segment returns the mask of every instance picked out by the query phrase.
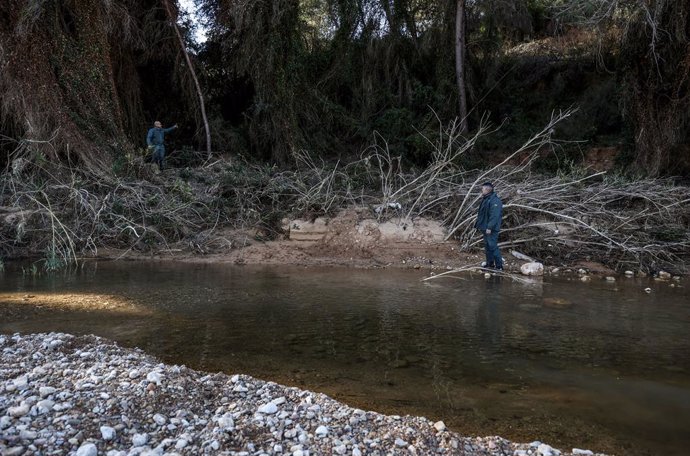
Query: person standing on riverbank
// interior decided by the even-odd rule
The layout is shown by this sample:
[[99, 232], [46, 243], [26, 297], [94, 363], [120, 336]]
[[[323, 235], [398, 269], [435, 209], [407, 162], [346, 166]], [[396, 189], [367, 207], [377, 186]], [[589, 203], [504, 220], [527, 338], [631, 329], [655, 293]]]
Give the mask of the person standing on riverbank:
[[475, 224], [475, 228], [482, 233], [485, 248], [486, 260], [486, 267], [498, 270], [503, 270], [503, 261], [498, 246], [498, 237], [501, 225], [503, 204], [501, 200], [494, 191], [494, 186], [490, 181], [482, 184], [481, 190], [482, 198], [478, 211], [477, 220]]
[[165, 148], [164, 143], [165, 135], [178, 127], [177, 124], [169, 128], [162, 128], [162, 125], [160, 121], [155, 121], [153, 128], [149, 129], [147, 136], [147, 141], [148, 149], [152, 151], [154, 163], [157, 163], [161, 172], [164, 168]]

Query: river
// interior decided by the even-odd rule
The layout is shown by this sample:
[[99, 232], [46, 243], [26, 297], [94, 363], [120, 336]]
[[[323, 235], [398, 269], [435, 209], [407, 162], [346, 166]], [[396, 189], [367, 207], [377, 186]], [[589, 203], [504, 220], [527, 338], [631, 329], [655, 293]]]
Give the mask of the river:
[[11, 264], [0, 275], [0, 333], [63, 332], [100, 335], [130, 347], [136, 346], [168, 362], [214, 372], [239, 373], [326, 393], [352, 406], [393, 414], [413, 414], [444, 421], [450, 428], [466, 435], [499, 435], [517, 441], [539, 440], [564, 449], [576, 447], [622, 455], [687, 455], [690, 451], [690, 294], [683, 283], [621, 278], [612, 283], [596, 278], [584, 284], [575, 276], [549, 277], [529, 283], [473, 275], [422, 282], [424, 271], [251, 267], [163, 262], [89, 262], [76, 271], [37, 275]]

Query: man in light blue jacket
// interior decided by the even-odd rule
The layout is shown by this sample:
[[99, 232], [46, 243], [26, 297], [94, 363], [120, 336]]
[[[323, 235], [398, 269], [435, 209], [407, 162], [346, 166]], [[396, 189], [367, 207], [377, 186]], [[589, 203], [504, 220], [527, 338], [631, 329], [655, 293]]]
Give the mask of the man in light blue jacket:
[[162, 171], [164, 167], [165, 150], [164, 139], [166, 134], [177, 128], [177, 125], [163, 129], [160, 121], [155, 121], [153, 128], [149, 129], [147, 136], [147, 141], [148, 149], [153, 151], [153, 161], [158, 164], [160, 170]]
[[485, 247], [486, 261], [486, 267], [498, 270], [503, 270], [503, 261], [498, 246], [498, 237], [501, 226], [503, 205], [501, 200], [494, 192], [493, 183], [487, 182], [482, 185], [481, 191], [482, 193], [482, 200], [478, 212], [475, 228], [482, 233]]

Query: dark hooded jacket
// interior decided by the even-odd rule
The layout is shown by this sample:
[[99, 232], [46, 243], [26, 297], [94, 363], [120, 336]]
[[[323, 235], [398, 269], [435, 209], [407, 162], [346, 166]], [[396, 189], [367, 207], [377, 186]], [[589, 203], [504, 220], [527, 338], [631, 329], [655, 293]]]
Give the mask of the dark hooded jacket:
[[493, 191], [487, 195], [483, 197], [479, 208], [475, 228], [484, 233], [488, 228], [494, 233], [499, 233], [501, 226], [503, 204], [498, 196]]

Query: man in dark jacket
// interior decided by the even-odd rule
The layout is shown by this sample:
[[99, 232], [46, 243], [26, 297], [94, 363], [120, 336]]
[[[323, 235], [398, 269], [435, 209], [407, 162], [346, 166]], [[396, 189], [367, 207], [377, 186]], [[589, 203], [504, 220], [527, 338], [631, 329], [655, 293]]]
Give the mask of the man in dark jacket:
[[158, 164], [160, 170], [162, 171], [164, 166], [165, 151], [164, 140], [166, 134], [177, 128], [177, 125], [164, 129], [160, 121], [155, 121], [153, 128], [149, 129], [147, 136], [147, 144], [150, 151], [152, 148], [153, 156], [153, 161]]
[[494, 192], [494, 188], [492, 183], [486, 181], [481, 188], [482, 198], [478, 212], [475, 228], [482, 233], [485, 247], [486, 261], [486, 267], [501, 270], [503, 269], [503, 261], [498, 248], [498, 237], [501, 226], [502, 214], [502, 203], [500, 199]]

